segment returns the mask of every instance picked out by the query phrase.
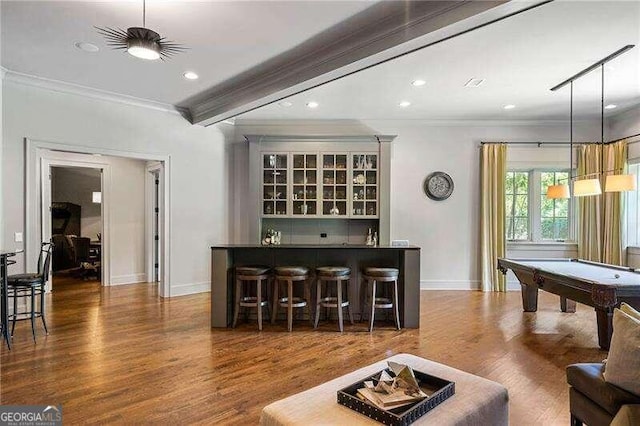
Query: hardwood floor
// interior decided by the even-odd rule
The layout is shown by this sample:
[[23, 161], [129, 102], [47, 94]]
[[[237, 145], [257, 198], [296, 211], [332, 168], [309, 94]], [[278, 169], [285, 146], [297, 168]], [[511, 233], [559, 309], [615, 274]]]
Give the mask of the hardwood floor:
[[294, 323], [294, 332], [286, 333], [286, 323], [267, 324], [260, 334], [255, 323], [241, 323], [236, 330], [209, 328], [209, 293], [161, 300], [153, 283], [101, 288], [96, 282], [55, 283], [53, 293], [47, 297], [49, 336], [39, 326], [37, 345], [32, 342], [29, 322], [16, 325], [13, 350], [1, 349], [0, 404], [62, 404], [65, 423], [211, 423], [257, 424], [262, 406], [397, 353], [409, 352], [504, 384], [510, 393], [510, 418], [513, 425], [569, 425], [568, 396], [564, 367], [571, 363], [601, 361], [607, 353], [598, 349], [594, 309], [579, 304], [575, 314], [561, 314], [557, 297], [541, 292], [538, 313], [522, 313], [520, 293], [494, 294], [458, 291], [433, 291], [421, 293], [421, 329], [396, 331], [381, 324], [370, 336], [364, 323], [346, 327], [344, 335], [335, 331], [334, 324], [325, 324], [316, 332], [305, 322]]

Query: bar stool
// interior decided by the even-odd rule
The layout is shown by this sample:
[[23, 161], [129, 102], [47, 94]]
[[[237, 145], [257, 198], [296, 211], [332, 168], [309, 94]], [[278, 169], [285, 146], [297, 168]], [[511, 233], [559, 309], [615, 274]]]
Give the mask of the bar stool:
[[[372, 332], [374, 324], [375, 309], [393, 309], [394, 318], [397, 330], [401, 329], [399, 320], [398, 301], [398, 283], [399, 270], [394, 268], [367, 267], [364, 271], [364, 285], [363, 294], [367, 295], [367, 288], [370, 283], [372, 292], [368, 293], [369, 297], [368, 303], [363, 303], [363, 308], [368, 305], [371, 309], [369, 331]], [[384, 297], [376, 297], [377, 289], [377, 283], [393, 283], [392, 290], [392, 299]]]
[[[338, 309], [339, 332], [343, 332], [343, 308], [347, 307], [351, 324], [353, 324], [353, 316], [351, 306], [348, 299], [348, 284], [350, 280], [350, 268], [346, 267], [327, 266], [316, 268], [317, 286], [317, 297], [314, 328], [317, 328], [319, 320], [321, 307]], [[322, 282], [336, 282], [336, 297], [328, 296], [322, 297]], [[347, 298], [343, 297], [343, 289], [346, 289]], [[343, 281], [347, 283], [343, 287]], [[329, 293], [328, 287], [326, 292]]]
[[[311, 296], [308, 280], [309, 276], [309, 268], [302, 266], [280, 266], [275, 268], [275, 280], [273, 300], [273, 308], [272, 323], [275, 323], [278, 305], [287, 308], [288, 331], [292, 332], [293, 316], [293, 308], [306, 308], [310, 322], [312, 318], [310, 310]], [[293, 296], [293, 282], [298, 283], [302, 282], [304, 286], [304, 298]], [[287, 283], [287, 289], [286, 297], [278, 298], [279, 288], [282, 283]]]
[[[268, 289], [268, 284], [265, 289], [264, 298], [262, 288], [264, 282], [268, 283], [270, 276], [270, 268], [265, 266], [237, 266], [235, 270], [236, 281], [234, 318], [232, 326], [234, 328], [236, 327], [240, 309], [241, 307], [250, 308], [257, 308], [257, 318], [259, 330], [262, 330], [262, 308], [266, 306], [268, 311], [269, 305], [266, 296]], [[249, 295], [252, 292], [244, 293], [243, 284], [246, 283], [255, 283], [256, 289], [256, 296]]]

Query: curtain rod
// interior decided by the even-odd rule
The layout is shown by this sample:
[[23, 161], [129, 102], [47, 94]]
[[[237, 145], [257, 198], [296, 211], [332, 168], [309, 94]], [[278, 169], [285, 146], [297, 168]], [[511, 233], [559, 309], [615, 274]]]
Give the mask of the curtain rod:
[[[535, 145], [539, 146], [546, 145], [570, 145], [572, 142], [562, 142], [528, 141], [514, 141], [510, 142], [480, 142], [481, 145], [499, 143], [510, 145]], [[635, 134], [606, 142], [605, 141], [605, 145], [615, 143], [627, 139], [635, 138], [636, 137], [640, 137], [640, 133]], [[589, 145], [593, 144], [600, 145], [600, 142], [573, 142], [573, 145]], [[640, 141], [635, 141], [631, 143], [636, 143]]]

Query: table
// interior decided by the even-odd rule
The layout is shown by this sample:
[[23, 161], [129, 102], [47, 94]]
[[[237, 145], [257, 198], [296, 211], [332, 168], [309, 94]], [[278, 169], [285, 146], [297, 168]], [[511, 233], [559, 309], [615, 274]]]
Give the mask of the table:
[[8, 327], [8, 265], [14, 263], [7, 258], [14, 256], [20, 251], [15, 250], [9, 251], [0, 249], [0, 306], [1, 314], [0, 325], [2, 329], [2, 337], [5, 341], [9, 349], [11, 349], [11, 336]]
[[398, 268], [400, 273], [398, 282], [400, 321], [403, 328], [419, 328], [420, 312], [420, 248], [415, 246], [398, 247], [394, 246], [334, 245], [281, 245], [263, 246], [255, 244], [239, 244], [237, 245], [221, 245], [211, 247], [211, 327], [228, 327], [232, 322], [235, 286], [233, 267], [237, 265], [264, 265], [269, 267], [299, 265], [314, 269], [319, 266], [346, 266], [351, 268], [351, 281], [349, 287], [349, 299], [353, 312], [357, 316], [362, 313], [360, 305], [360, 286], [363, 268], [371, 266]]
[[[419, 419], [415, 424], [452, 425], [490, 425], [495, 426], [508, 425], [508, 393], [506, 388], [498, 383], [431, 361], [409, 354], [399, 354], [387, 359], [409, 365], [415, 370], [420, 371], [451, 381], [455, 382], [455, 394]], [[308, 390], [275, 402], [263, 408], [259, 423], [264, 426], [321, 424], [326, 425], [376, 425], [380, 424], [359, 413], [337, 403], [337, 391], [387, 367], [387, 360], [383, 360]]]
[[596, 312], [599, 344], [601, 348], [608, 349], [611, 339], [613, 310], [623, 301], [636, 308], [640, 308], [640, 273], [631, 268], [574, 259], [513, 259], [499, 258], [498, 267], [504, 274], [510, 268], [519, 280], [521, 285], [524, 312], [535, 312], [537, 308], [537, 294], [539, 289], [561, 296], [561, 311], [566, 312], [575, 312], [575, 302], [595, 307]]

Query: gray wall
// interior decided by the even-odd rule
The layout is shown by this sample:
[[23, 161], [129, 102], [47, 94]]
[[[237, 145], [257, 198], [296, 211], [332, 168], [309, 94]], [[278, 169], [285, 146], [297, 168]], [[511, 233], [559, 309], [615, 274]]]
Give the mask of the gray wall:
[[[141, 107], [99, 98], [95, 94], [87, 96], [60, 92], [4, 79], [3, 84], [4, 117], [2, 170], [3, 182], [3, 209], [0, 215], [3, 221], [5, 238], [2, 245], [14, 246], [13, 235], [15, 231], [38, 233], [38, 229], [25, 229], [24, 178], [24, 138], [84, 147], [109, 149], [134, 153], [150, 153], [170, 156], [171, 172], [169, 177], [171, 230], [168, 238], [171, 244], [170, 292], [172, 296], [209, 290], [210, 246], [216, 243], [225, 243], [228, 239], [228, 165], [230, 161], [226, 138], [221, 127], [213, 126], [205, 128], [192, 125], [177, 113]], [[24, 270], [24, 258], [20, 255], [18, 265], [12, 267], [14, 271]], [[27, 259], [29, 265], [35, 264], [35, 259]]]

